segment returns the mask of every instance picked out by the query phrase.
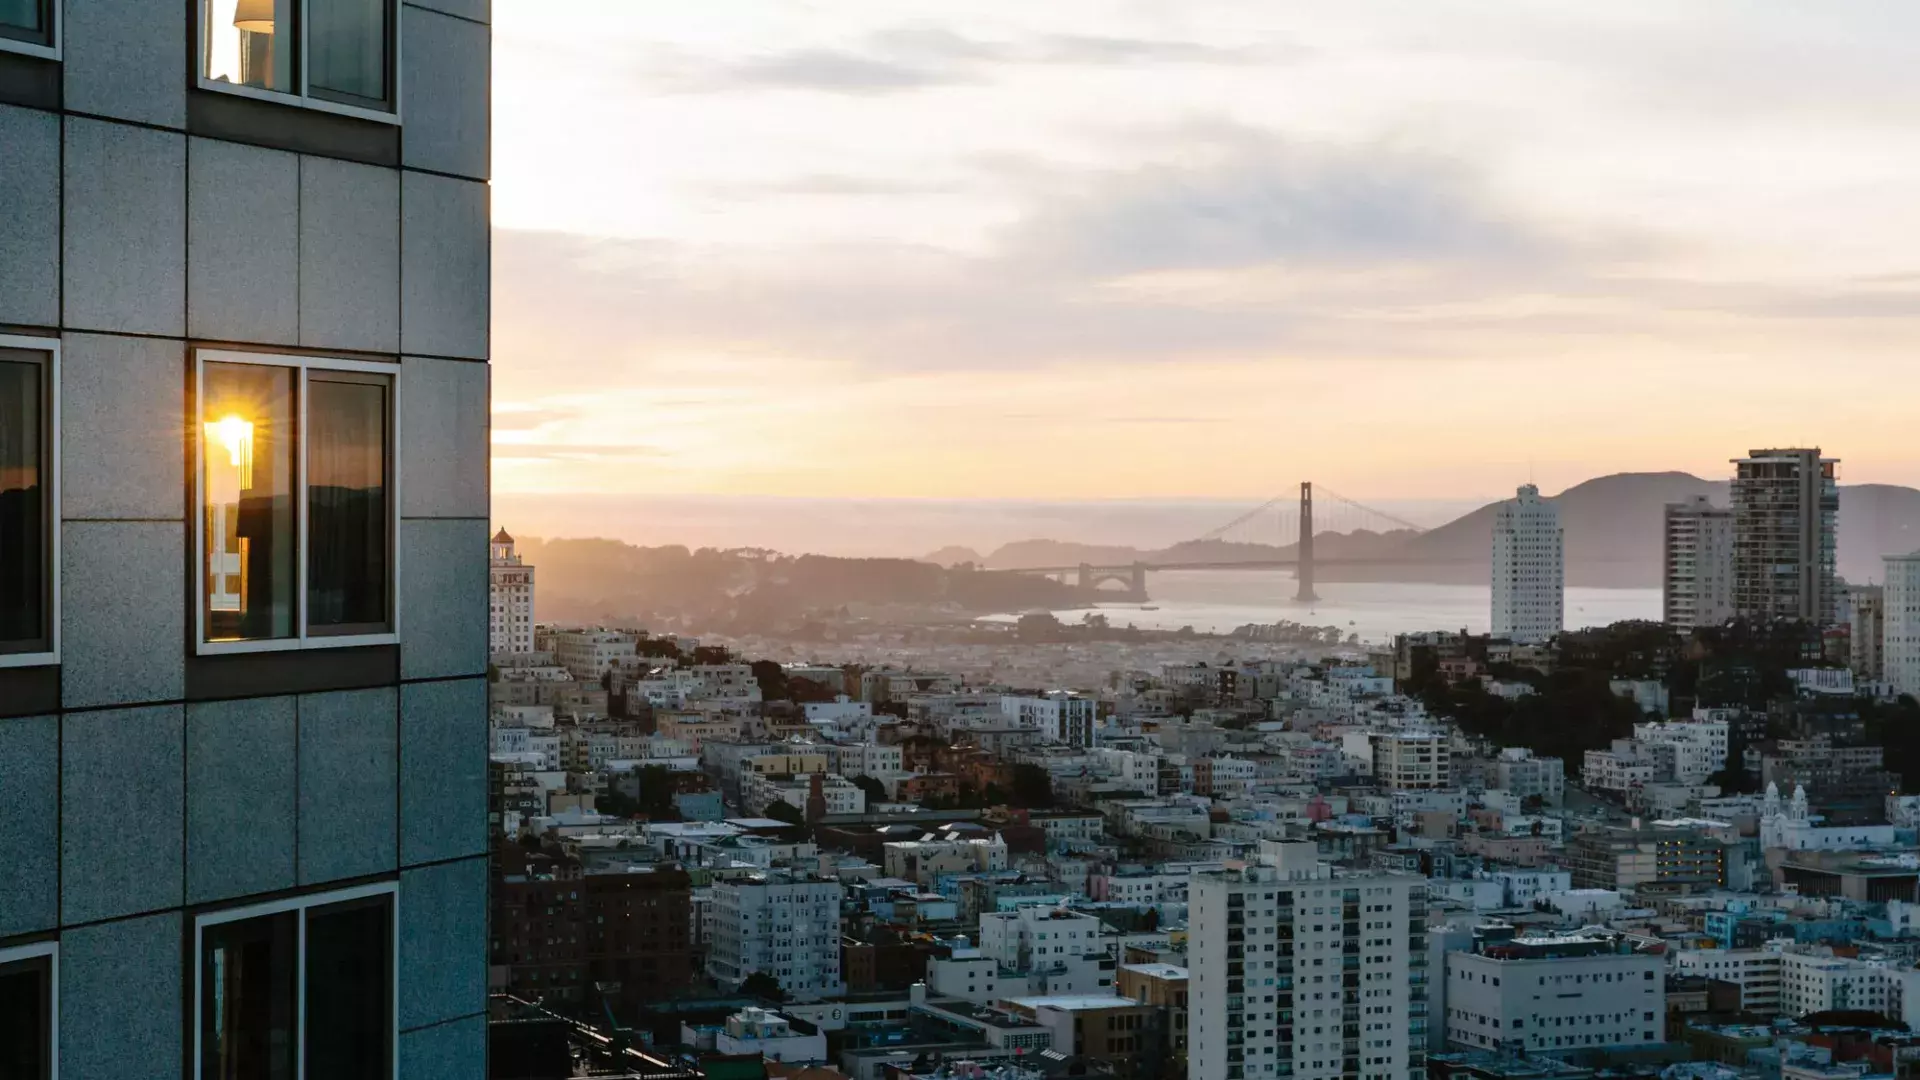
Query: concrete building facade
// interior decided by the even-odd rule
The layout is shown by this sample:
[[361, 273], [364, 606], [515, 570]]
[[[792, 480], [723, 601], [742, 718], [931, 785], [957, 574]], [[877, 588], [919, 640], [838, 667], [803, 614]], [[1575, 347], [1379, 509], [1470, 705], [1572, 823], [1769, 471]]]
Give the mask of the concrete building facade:
[[1476, 939], [1473, 949], [1445, 954], [1447, 1043], [1458, 1048], [1498, 1050], [1548, 1056], [1598, 1048], [1656, 1044], [1663, 1040], [1666, 1015], [1664, 956], [1634, 948], [1632, 940], [1614, 932], [1591, 930], [1554, 935]]
[[1838, 606], [1835, 581], [1839, 500], [1837, 481], [1838, 459], [1822, 457], [1819, 449], [1755, 449], [1745, 458], [1735, 459], [1736, 474], [1732, 484], [1732, 509], [1734, 516], [1734, 607], [1736, 616], [1763, 621], [1791, 619], [1826, 625], [1834, 623]]
[[1562, 528], [1556, 504], [1540, 496], [1537, 486], [1530, 484], [1520, 487], [1515, 498], [1498, 504], [1493, 530], [1492, 553], [1492, 634], [1523, 644], [1546, 642], [1564, 629], [1564, 573]]
[[1426, 880], [1398, 874], [1337, 875], [1310, 843], [1267, 843], [1260, 863], [1195, 874], [1190, 891], [1188, 1075], [1196, 1080], [1249, 1080], [1260, 1077], [1334, 1078], [1347, 1077], [1417, 1080], [1426, 1076], [1427, 1004]]
[[[472, 1077], [486, 1073], [488, 364], [490, 9], [475, 0], [317, 4], [300, 20], [292, 3], [31, 0], [0, 5], [0, 416], [0, 773], [0, 978], [47, 1007], [9, 1031], [8, 1060], [57, 1059], [60, 1076], [153, 1080], [195, 1075], [230, 1046], [256, 1049], [252, 1075]], [[304, 969], [301, 987], [245, 974]]]
[[492, 654], [528, 654], [533, 652], [535, 569], [516, 552], [514, 539], [503, 527], [490, 540], [490, 622], [489, 649]]
[[791, 1000], [810, 1002], [844, 994], [839, 934], [843, 885], [794, 871], [772, 869], [739, 878], [714, 882], [707, 927], [711, 938], [706, 970], [710, 976], [734, 988], [756, 972], [774, 977]]
[[1882, 654], [1883, 676], [1897, 693], [1920, 695], [1920, 551], [1904, 555], [1885, 557]]
[[1686, 501], [1666, 505], [1664, 514], [1663, 569], [1663, 622], [1685, 635], [1697, 627], [1719, 626], [1733, 617], [1734, 512], [1729, 508], [1716, 506], [1704, 496], [1694, 496]]

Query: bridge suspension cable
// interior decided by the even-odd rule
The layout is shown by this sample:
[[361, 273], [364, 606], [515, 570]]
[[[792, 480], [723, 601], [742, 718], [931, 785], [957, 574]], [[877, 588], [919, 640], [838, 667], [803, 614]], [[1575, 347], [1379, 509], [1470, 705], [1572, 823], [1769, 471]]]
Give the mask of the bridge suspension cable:
[[1315, 485], [1315, 493], [1321, 497], [1329, 498], [1407, 530], [1419, 533], [1428, 531], [1426, 527], [1366, 505], [1326, 488]]

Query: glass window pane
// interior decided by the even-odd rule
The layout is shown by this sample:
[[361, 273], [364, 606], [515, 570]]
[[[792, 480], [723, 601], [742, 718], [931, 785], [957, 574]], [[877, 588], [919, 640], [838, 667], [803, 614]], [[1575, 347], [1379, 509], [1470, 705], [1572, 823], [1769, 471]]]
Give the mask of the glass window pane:
[[51, 28], [47, 0], [0, 0], [0, 37], [49, 45]]
[[390, 384], [386, 376], [314, 371], [309, 376], [308, 505], [308, 619], [314, 633], [378, 632], [389, 628], [389, 551], [388, 424]]
[[29, 960], [0, 964], [0, 1077], [9, 1080], [43, 1080], [51, 1074], [51, 963], [43, 957]]
[[298, 0], [200, 0], [204, 76], [211, 81], [243, 85], [286, 93], [297, 93], [293, 63], [294, 15]]
[[383, 896], [310, 910], [308, 914], [306, 950], [306, 1080], [349, 1080], [390, 1075], [391, 1038], [394, 1027], [392, 984], [394, 978], [390, 899]]
[[388, 101], [388, 5], [392, 0], [310, 0], [308, 12], [308, 60], [311, 71], [309, 85], [315, 96], [357, 104], [380, 106]]
[[0, 350], [0, 653], [42, 652], [49, 649], [49, 589], [47, 493], [45, 483], [47, 433], [44, 429], [45, 366], [32, 354], [14, 350]]
[[204, 578], [203, 589], [206, 635], [209, 642], [290, 638], [295, 632], [296, 534], [294, 486], [297, 437], [295, 406], [296, 368], [209, 362], [203, 369], [201, 400]]
[[202, 930], [200, 1080], [295, 1080], [298, 1048], [297, 1001], [298, 913], [289, 912], [206, 927]]

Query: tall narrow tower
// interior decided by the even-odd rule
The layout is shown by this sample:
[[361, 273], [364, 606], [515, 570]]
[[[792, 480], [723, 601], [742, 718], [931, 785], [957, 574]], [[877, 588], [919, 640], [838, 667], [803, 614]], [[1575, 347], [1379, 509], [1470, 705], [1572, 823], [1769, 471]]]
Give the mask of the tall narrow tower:
[[1312, 482], [1301, 482], [1299, 529], [1297, 548], [1298, 563], [1296, 576], [1298, 585], [1295, 600], [1299, 602], [1313, 602], [1319, 599], [1315, 592], [1313, 543], [1314, 535]]

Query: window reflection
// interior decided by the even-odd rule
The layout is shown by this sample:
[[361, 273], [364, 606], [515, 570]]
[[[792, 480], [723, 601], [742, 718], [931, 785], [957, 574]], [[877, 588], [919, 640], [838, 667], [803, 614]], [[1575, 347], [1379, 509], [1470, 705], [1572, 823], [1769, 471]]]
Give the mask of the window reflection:
[[50, 962], [45, 956], [0, 964], [0, 1079], [41, 1080], [50, 1076], [52, 1029]]
[[298, 1040], [297, 1020], [298, 912], [287, 913], [206, 927], [202, 939], [201, 974], [201, 1080], [295, 1080]]
[[0, 348], [0, 653], [35, 653], [50, 649], [48, 530], [46, 471], [47, 455], [44, 402], [46, 369], [32, 354]]
[[388, 412], [389, 380], [383, 375], [317, 370], [310, 371], [308, 459], [308, 623], [314, 633], [382, 632], [389, 628]]
[[296, 92], [292, 56], [293, 14], [297, 0], [204, 0], [201, 17], [206, 77], [211, 80], [289, 93]]
[[308, 15], [308, 60], [310, 67], [310, 89], [315, 95], [352, 104], [379, 106], [388, 99], [387, 16], [388, 0], [311, 0]]
[[213, 642], [293, 637], [295, 624], [296, 534], [294, 491], [296, 438], [295, 407], [296, 368], [209, 362], [204, 368], [201, 391], [204, 549], [203, 586], [206, 639]]

